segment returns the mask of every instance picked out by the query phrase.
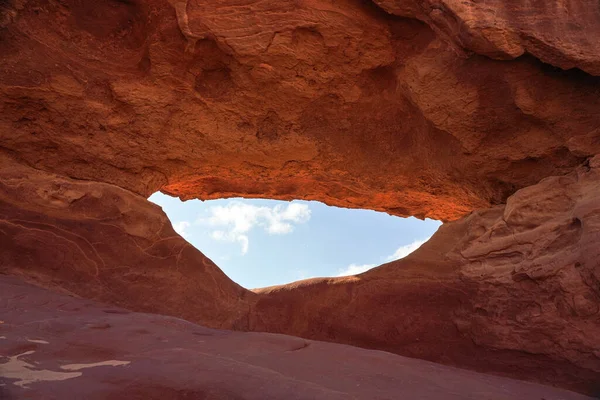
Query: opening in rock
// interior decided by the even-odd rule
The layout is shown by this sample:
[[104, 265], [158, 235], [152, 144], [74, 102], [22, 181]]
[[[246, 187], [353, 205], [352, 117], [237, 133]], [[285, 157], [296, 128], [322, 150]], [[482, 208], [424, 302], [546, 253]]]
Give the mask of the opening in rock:
[[435, 232], [441, 223], [430, 219], [402, 218], [369, 210], [332, 207], [316, 201], [296, 201], [289, 202], [273, 200], [227, 199], [205, 201], [193, 200], [183, 202], [176, 198], [156, 193], [148, 199], [161, 206], [170, 219], [176, 231], [218, 265], [230, 278], [246, 288], [256, 288], [283, 284], [313, 277], [337, 276], [358, 274], [380, 265], [403, 257], [415, 250]]

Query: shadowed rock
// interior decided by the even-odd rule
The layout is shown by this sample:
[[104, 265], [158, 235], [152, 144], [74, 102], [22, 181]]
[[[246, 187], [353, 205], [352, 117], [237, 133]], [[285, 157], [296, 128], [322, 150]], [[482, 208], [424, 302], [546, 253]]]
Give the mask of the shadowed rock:
[[[389, 399], [408, 398], [431, 399], [510, 399], [583, 400], [588, 398], [571, 392], [530, 383], [480, 374], [386, 353], [268, 333], [244, 333], [208, 329], [179, 319], [151, 314], [130, 313], [126, 315], [104, 314], [102, 304], [58, 294], [26, 284], [13, 278], [0, 277], [2, 331], [6, 336], [0, 340], [0, 351], [9, 357], [0, 359], [0, 394], [9, 399], [33, 398], [138, 399], [226, 399], [230, 400], [301, 399]], [[24, 338], [33, 335], [44, 338], [48, 343], [35, 345], [31, 351], [20, 352]], [[110, 329], [99, 331], [88, 327], [100, 323], [112, 325]], [[60, 307], [67, 307], [70, 311], [61, 311]]]

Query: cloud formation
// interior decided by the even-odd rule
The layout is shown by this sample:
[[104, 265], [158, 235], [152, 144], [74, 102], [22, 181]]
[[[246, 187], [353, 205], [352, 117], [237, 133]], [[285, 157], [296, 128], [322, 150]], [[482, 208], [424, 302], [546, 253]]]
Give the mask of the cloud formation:
[[[412, 243], [399, 247], [392, 255], [385, 257], [385, 262], [389, 262], [397, 260], [406, 257], [417, 249], [429, 239], [429, 238], [426, 239], [413, 241]], [[356, 275], [367, 271], [377, 266], [377, 264], [365, 264], [361, 265], [351, 264], [345, 268], [340, 270], [336, 276], [345, 276]]]
[[187, 229], [191, 226], [190, 222], [186, 221], [180, 221], [172, 224], [173, 228], [178, 234], [184, 238], [188, 239], [188, 234]]
[[209, 216], [200, 218], [196, 221], [200, 224], [218, 228], [211, 232], [211, 237], [215, 240], [234, 242], [240, 242], [242, 254], [247, 254], [249, 247], [249, 239], [248, 234], [254, 227], [260, 227], [270, 234], [276, 235], [287, 234], [293, 231], [295, 225], [305, 223], [310, 219], [311, 211], [307, 205], [293, 202], [286, 205], [276, 205], [272, 207], [250, 205], [239, 201], [232, 201], [224, 206], [215, 206], [208, 209]]
[[394, 261], [405, 257], [416, 250], [428, 240], [429, 238], [426, 239], [413, 241], [412, 243], [400, 247], [391, 255], [386, 258], [386, 262]]
[[337, 277], [344, 276], [357, 275], [373, 268], [377, 265], [375, 264], [365, 264], [361, 265], [351, 264], [350, 265], [343, 269], [339, 271], [338, 275], [335, 276], [339, 276]]

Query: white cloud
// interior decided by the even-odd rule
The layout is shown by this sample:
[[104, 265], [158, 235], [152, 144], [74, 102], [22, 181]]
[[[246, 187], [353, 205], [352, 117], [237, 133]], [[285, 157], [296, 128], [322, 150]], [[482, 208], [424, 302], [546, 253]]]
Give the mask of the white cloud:
[[[413, 241], [412, 243], [400, 247], [391, 255], [385, 258], [386, 262], [394, 261], [405, 257], [417, 249], [429, 239], [429, 238], [426, 239]], [[365, 264], [361, 265], [351, 264], [345, 268], [340, 270], [336, 276], [343, 276], [356, 275], [367, 271], [377, 266], [377, 264]]]
[[189, 237], [188, 236], [187, 228], [189, 228], [191, 224], [187, 221], [179, 221], [181, 222], [177, 222], [172, 225], [174, 230], [180, 235], [185, 238]]
[[246, 254], [249, 248], [249, 240], [248, 233], [256, 226], [260, 227], [270, 234], [287, 234], [293, 231], [295, 224], [305, 223], [310, 219], [311, 213], [308, 205], [290, 202], [287, 206], [279, 205], [271, 207], [250, 205], [239, 201], [232, 201], [224, 206], [215, 206], [208, 209], [209, 216], [205, 218], [198, 218], [198, 223], [218, 228], [211, 233], [211, 237], [216, 240], [240, 243], [242, 254]]
[[241, 246], [241, 250], [242, 254], [246, 254], [248, 252], [249, 246], [249, 240], [248, 236], [244, 235], [241, 235], [235, 239], [239, 242], [240, 242]]
[[351, 264], [349, 266], [339, 271], [338, 275], [335, 275], [339, 277], [343, 276], [356, 275], [367, 271], [375, 267], [377, 265], [375, 264], [365, 264], [361, 265]]
[[386, 262], [397, 260], [405, 257], [416, 250], [427, 241], [430, 239], [428, 238], [426, 239], [413, 241], [412, 243], [400, 247], [391, 255], [386, 258]]

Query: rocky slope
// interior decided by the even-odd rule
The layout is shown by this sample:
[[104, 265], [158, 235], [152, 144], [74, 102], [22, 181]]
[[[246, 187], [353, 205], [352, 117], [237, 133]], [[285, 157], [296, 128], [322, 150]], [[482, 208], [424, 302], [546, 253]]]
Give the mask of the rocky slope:
[[135, 313], [82, 299], [57, 294], [5, 277], [0, 277], [0, 291], [4, 300], [0, 305], [0, 314], [4, 319], [0, 328], [0, 398], [5, 399], [50, 399], [61, 398], [99, 400], [142, 399], [178, 400], [189, 399], [223, 400], [336, 399], [394, 400], [400, 398], [465, 400], [469, 399], [520, 400], [540, 399], [553, 400], [584, 400], [590, 398], [572, 392], [520, 381], [480, 374], [385, 353], [267, 333], [244, 333], [209, 329], [179, 319], [151, 314]]
[[593, 391], [600, 380], [600, 272], [598, 239], [600, 235], [600, 159], [596, 157], [573, 173], [566, 176], [547, 178], [538, 184], [516, 192], [505, 205], [477, 211], [455, 222], [444, 224], [428, 242], [409, 256], [354, 277], [309, 280], [284, 286], [261, 289], [250, 329], [292, 334], [315, 339], [348, 343], [461, 366]]
[[168, 219], [159, 207], [128, 191], [109, 184], [73, 180], [21, 166], [0, 158], [0, 272], [23, 276], [45, 286], [141, 311], [174, 315], [194, 321], [201, 321], [205, 326], [234, 328], [242, 321], [242, 329], [247, 326], [248, 307], [246, 297], [253, 297], [251, 293], [234, 283], [210, 260], [175, 233]]

